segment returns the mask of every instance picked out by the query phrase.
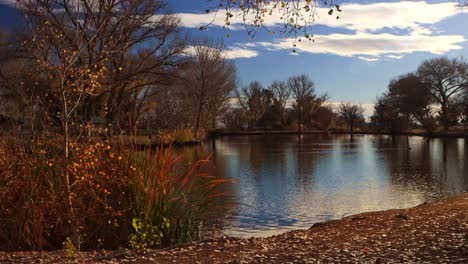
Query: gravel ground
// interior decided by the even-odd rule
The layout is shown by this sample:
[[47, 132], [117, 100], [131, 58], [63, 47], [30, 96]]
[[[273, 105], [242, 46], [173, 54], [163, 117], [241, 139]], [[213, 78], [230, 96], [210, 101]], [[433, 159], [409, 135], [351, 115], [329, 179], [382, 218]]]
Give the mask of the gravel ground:
[[181, 245], [169, 249], [140, 251], [122, 250], [103, 252], [83, 252], [72, 258], [66, 257], [62, 251], [46, 252], [0, 252], [0, 263], [208, 263], [212, 264], [219, 263], [468, 263], [468, 194], [463, 194], [454, 197], [405, 209], [366, 213], [350, 216], [339, 220], [316, 224], [307, 230], [294, 231], [267, 238], [238, 239], [230, 237]]

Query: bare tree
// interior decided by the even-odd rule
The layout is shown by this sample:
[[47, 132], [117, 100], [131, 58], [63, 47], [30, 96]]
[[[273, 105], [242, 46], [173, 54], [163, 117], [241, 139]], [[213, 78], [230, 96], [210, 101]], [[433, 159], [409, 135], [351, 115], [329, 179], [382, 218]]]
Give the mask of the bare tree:
[[109, 123], [117, 120], [117, 126], [124, 126], [120, 123], [136, 123], [138, 110], [136, 104], [143, 102], [135, 99], [154, 85], [163, 83], [171, 72], [181, 61], [181, 54], [185, 47], [184, 41], [177, 36], [179, 20], [177, 17], [166, 13], [164, 3], [159, 0], [80, 0], [76, 1], [62, 0], [40, 0], [36, 1], [18, 0], [18, 6], [29, 20], [31, 36], [26, 35], [23, 47], [36, 61], [36, 57], [48, 58], [50, 64], [63, 65], [66, 58], [72, 58], [74, 66], [88, 68], [92, 74], [104, 65], [107, 70], [101, 81], [99, 87], [81, 97], [82, 107], [77, 108], [82, 123], [86, 123], [93, 115], [105, 115]]
[[291, 91], [289, 87], [285, 81], [278, 81], [274, 80], [268, 89], [272, 92], [273, 96], [274, 103], [278, 106], [281, 124], [284, 125], [285, 123], [284, 116], [286, 107], [289, 99], [291, 95]]
[[245, 120], [246, 120], [245, 116], [245, 112], [244, 110], [240, 108], [236, 108], [232, 107], [226, 111], [223, 117], [223, 122], [228, 129], [233, 129], [238, 130], [243, 129], [244, 121]]
[[386, 129], [391, 126], [393, 120], [395, 115], [397, 115], [396, 113], [394, 114], [393, 108], [389, 106], [389, 105], [384, 94], [383, 96], [377, 97], [377, 101], [374, 105], [374, 109], [373, 114], [370, 118], [370, 122], [373, 127], [379, 131]]
[[467, 130], [468, 120], [468, 94], [466, 94], [462, 97], [461, 97], [457, 100], [457, 104], [459, 109], [459, 114], [460, 120], [463, 125], [465, 131]]
[[191, 47], [191, 58], [188, 63], [181, 72], [181, 78], [182, 92], [185, 93], [185, 101], [195, 109], [194, 126], [194, 135], [197, 137], [200, 127], [209, 122], [213, 129], [217, 118], [220, 114], [231, 92], [235, 89], [236, 83], [236, 70], [234, 64], [230, 61], [224, 58], [223, 53], [224, 47], [222, 43], [210, 41], [206, 40], [197, 40], [192, 43]]
[[321, 105], [315, 110], [315, 114], [314, 118], [316, 126], [321, 130], [324, 131], [328, 131], [328, 130], [332, 125], [336, 119], [337, 115], [333, 110], [333, 108], [329, 105]]
[[243, 87], [241, 91], [235, 90], [237, 99], [240, 105], [244, 110], [248, 119], [249, 127], [253, 127], [260, 119], [266, 112], [273, 103], [273, 96], [271, 92], [263, 87], [259, 82], [253, 80], [247, 87]]
[[318, 98], [315, 94], [315, 86], [313, 81], [306, 75], [300, 75], [296, 76], [288, 78], [287, 84], [291, 92], [292, 97], [295, 101], [295, 104], [297, 108], [297, 114], [298, 132], [301, 133], [302, 120], [303, 112], [303, 108], [306, 104], [307, 98], [312, 97], [312, 99]]
[[178, 127], [182, 126], [189, 123], [187, 111], [187, 107], [181, 99], [180, 94], [179, 87], [175, 85], [167, 85], [157, 87], [155, 93], [155, 98], [154, 119], [155, 123], [154, 125], [160, 129], [169, 130], [173, 130]]
[[424, 61], [419, 67], [417, 73], [420, 79], [429, 87], [429, 91], [433, 98], [441, 106], [440, 117], [444, 130], [448, 130], [449, 126], [449, 111], [452, 97], [458, 95], [464, 88], [468, 86], [468, 66], [459, 59], [449, 59], [446, 57], [441, 57]]
[[355, 125], [357, 121], [362, 120], [364, 120], [364, 110], [361, 106], [357, 105], [354, 105], [348, 102], [346, 103], [341, 103], [338, 109], [338, 115], [346, 122], [349, 127], [349, 132], [352, 133]]
[[430, 105], [434, 101], [429, 90], [429, 86], [422, 82], [419, 77], [412, 73], [397, 77], [389, 82], [388, 89], [388, 93], [384, 96], [391, 101], [391, 105], [395, 107], [398, 112], [405, 116], [407, 126], [411, 119], [414, 118], [424, 126], [428, 116], [431, 112]]

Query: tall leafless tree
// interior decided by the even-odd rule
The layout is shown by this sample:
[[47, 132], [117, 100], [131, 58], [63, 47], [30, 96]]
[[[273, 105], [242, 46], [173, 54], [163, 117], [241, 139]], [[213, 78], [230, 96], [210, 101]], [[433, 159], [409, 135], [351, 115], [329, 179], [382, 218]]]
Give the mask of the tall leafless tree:
[[358, 120], [364, 120], [364, 110], [361, 106], [357, 105], [354, 105], [348, 102], [346, 103], [341, 103], [338, 109], [338, 115], [346, 122], [349, 127], [349, 132], [352, 133], [355, 125]]
[[446, 57], [441, 57], [424, 61], [418, 68], [417, 74], [422, 81], [429, 87], [429, 91], [433, 98], [441, 106], [440, 116], [444, 130], [448, 130], [449, 126], [449, 111], [453, 97], [458, 95], [464, 88], [468, 86], [468, 66], [460, 59], [449, 59]]
[[303, 74], [304, 75], [293, 76], [288, 79], [287, 84], [291, 92], [292, 97], [295, 101], [297, 109], [297, 114], [298, 132], [301, 133], [302, 120], [303, 112], [303, 107], [305, 106], [307, 98], [312, 97], [312, 99], [316, 98], [315, 91], [315, 87], [314, 83], [308, 76]]
[[273, 97], [272, 92], [266, 89], [257, 81], [252, 81], [249, 85], [242, 88], [241, 91], [235, 89], [237, 99], [240, 105], [245, 111], [249, 127], [255, 126], [257, 121], [264, 115], [273, 102]]
[[86, 93], [81, 100], [83, 107], [78, 107], [77, 111], [85, 123], [91, 116], [104, 114], [110, 124], [117, 119], [117, 127], [129, 120], [136, 124], [135, 110], [138, 97], [152, 86], [165, 82], [172, 71], [183, 59], [180, 55], [185, 47], [184, 40], [178, 37], [179, 18], [167, 13], [163, 1], [157, 0], [79, 0], [75, 1], [63, 0], [18, 0], [18, 6], [24, 13], [30, 26], [30, 32], [22, 42], [24, 50], [34, 58], [38, 58], [56, 66], [65, 65], [70, 58], [74, 67], [88, 68], [92, 73], [104, 67], [106, 71], [98, 88]]
[[395, 110], [402, 114], [405, 118], [407, 123], [405, 127], [408, 127], [409, 123], [413, 118], [426, 127], [427, 118], [431, 113], [430, 106], [434, 101], [429, 91], [429, 86], [423, 82], [415, 74], [411, 73], [409, 74], [402, 75], [390, 81], [388, 88], [388, 92], [385, 96], [392, 106], [396, 108]]
[[193, 41], [189, 49], [189, 54], [191, 58], [187, 64], [181, 71], [181, 92], [185, 94], [184, 100], [187, 104], [195, 109], [194, 114], [194, 135], [196, 138], [201, 127], [208, 123], [213, 129], [216, 123], [216, 119], [220, 116], [222, 110], [226, 103], [231, 92], [235, 89], [236, 83], [236, 70], [232, 61], [226, 59], [223, 54], [224, 47], [222, 43], [205, 40], [197, 40]]
[[291, 91], [285, 81], [280, 81], [274, 80], [269, 87], [269, 89], [272, 93], [273, 95], [274, 103], [278, 105], [279, 113], [282, 126], [283, 125], [285, 124], [284, 118], [285, 112], [286, 106], [287, 108], [288, 101], [291, 95]]

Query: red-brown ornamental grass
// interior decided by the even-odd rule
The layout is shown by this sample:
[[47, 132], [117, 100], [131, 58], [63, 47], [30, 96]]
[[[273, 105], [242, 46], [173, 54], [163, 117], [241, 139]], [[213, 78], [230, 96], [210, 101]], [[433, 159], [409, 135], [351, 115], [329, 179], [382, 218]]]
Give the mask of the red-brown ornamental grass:
[[154, 151], [146, 151], [144, 158], [138, 159], [135, 163], [137, 167], [142, 169], [138, 171], [133, 186], [133, 201], [135, 201], [135, 214], [144, 225], [156, 228], [152, 231], [157, 231], [161, 246], [165, 246], [200, 239], [200, 225], [207, 213], [215, 213], [221, 200], [215, 198], [226, 195], [218, 190], [219, 185], [226, 184], [229, 180], [201, 173], [201, 169], [209, 160], [200, 160], [188, 168], [184, 168], [183, 162], [180, 156], [176, 155], [172, 148], [159, 148]]
[[59, 139], [30, 142], [10, 139], [0, 144], [0, 250], [31, 250], [60, 249], [71, 233], [68, 214], [64, 174], [67, 170], [71, 179], [71, 192], [82, 249], [112, 249], [120, 246], [145, 247], [160, 247], [198, 239], [202, 221], [220, 205], [216, 197], [225, 195], [219, 191], [218, 186], [228, 181], [199, 172], [207, 160], [199, 161], [190, 167], [170, 148], [140, 151], [117, 145], [112, 146], [105, 143], [70, 143], [70, 160], [65, 160]]

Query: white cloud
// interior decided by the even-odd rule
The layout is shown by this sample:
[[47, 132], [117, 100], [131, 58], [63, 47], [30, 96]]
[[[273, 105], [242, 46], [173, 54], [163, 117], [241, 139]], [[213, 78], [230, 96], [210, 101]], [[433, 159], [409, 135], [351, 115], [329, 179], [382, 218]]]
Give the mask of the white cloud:
[[[467, 12], [468, 9], [459, 9], [456, 2], [448, 2], [431, 4], [423, 1], [405, 1], [401, 2], [386, 2], [366, 4], [348, 3], [341, 6], [343, 11], [339, 14], [341, 18], [337, 20], [335, 16], [328, 16], [328, 8], [318, 8], [315, 25], [324, 25], [334, 29], [350, 29], [352, 33], [342, 34], [314, 35], [314, 42], [304, 41], [297, 43], [295, 56], [299, 52], [303, 52], [319, 54], [333, 54], [341, 56], [352, 57], [371, 62], [383, 59], [401, 59], [406, 54], [420, 51], [436, 54], [443, 54], [447, 52], [464, 48], [460, 44], [466, 41], [465, 37], [460, 35], [445, 35], [435, 26], [438, 22], [463, 12]], [[238, 54], [243, 58], [250, 58], [259, 55], [253, 48], [262, 48], [270, 51], [287, 50], [293, 49], [294, 39], [274, 38], [269, 42], [253, 42], [243, 44], [242, 49], [232, 51], [232, 54]], [[187, 27], [197, 27], [211, 23], [215, 26], [224, 26], [225, 15], [221, 12], [217, 15], [211, 14], [178, 14], [182, 19], [182, 24]], [[281, 25], [283, 22], [279, 14], [275, 13], [265, 17], [264, 25], [269, 26]], [[235, 15], [231, 21], [230, 30], [246, 30], [242, 26], [242, 17]], [[231, 59], [237, 57], [228, 53]]]
[[[403, 36], [388, 34], [376, 34], [362, 33], [357, 35], [342, 34], [316, 35], [313, 42], [309, 41], [304, 41], [297, 43], [295, 49], [302, 52], [321, 54], [332, 54], [349, 57], [356, 57], [370, 61], [374, 61], [385, 55], [390, 58], [397, 58], [405, 54], [419, 51], [428, 52], [435, 54], [443, 54], [450, 51], [464, 48], [458, 44], [466, 41], [465, 37], [456, 35], [436, 36], [416, 35], [418, 36]], [[270, 42], [257, 42], [256, 45], [271, 51], [286, 50], [291, 50], [294, 44], [294, 39], [283, 39]]]
[[395, 59], [398, 60], [403, 58], [405, 56], [403, 55], [387, 55], [386, 57], [391, 59]]
[[[258, 51], [247, 48], [245, 48], [245, 46], [240, 44], [236, 44], [236, 45], [231, 46], [221, 51], [221, 54], [224, 58], [229, 59], [252, 58], [255, 57], [259, 55]], [[195, 47], [193, 46], [189, 46], [183, 51], [186, 55], [190, 56], [195, 54]], [[213, 49], [215, 48], [211, 48], [209, 49]]]
[[241, 47], [229, 47], [228, 49], [223, 51], [223, 55], [224, 55], [226, 59], [232, 59], [247, 58], [251, 58], [255, 57], [259, 55], [259, 52], [255, 50], [245, 48]]
[[[408, 30], [411, 34], [422, 35], [430, 34], [434, 30], [430, 25], [434, 24], [462, 12], [467, 12], [466, 9], [459, 9], [456, 2], [450, 2], [430, 4], [423, 1], [404, 1], [400, 2], [385, 2], [368, 4], [346, 3], [341, 6], [340, 19], [336, 19], [336, 16], [327, 15], [329, 8], [317, 8], [315, 25], [323, 25], [335, 28], [343, 28], [355, 31], [359, 33], [365, 32], [369, 33], [388, 28], [393, 29]], [[196, 28], [210, 24], [213, 26], [225, 26], [225, 15], [221, 11], [217, 14], [210, 13], [206, 14], [181, 13], [177, 14], [181, 19], [183, 27]], [[283, 21], [280, 14], [274, 11], [272, 15], [265, 16], [263, 24], [268, 27], [282, 25]], [[230, 21], [232, 30], [245, 30], [242, 26], [243, 22], [243, 17], [236, 11]], [[251, 20], [247, 17], [246, 22]]]
[[326, 16], [322, 16], [317, 23], [333, 27], [339, 27], [357, 31], [358, 32], [374, 32], [385, 28], [396, 29], [402, 29], [410, 31], [413, 34], [429, 34], [433, 31], [428, 25], [434, 24], [464, 11], [457, 8], [456, 2], [452, 2], [432, 4], [427, 3], [423, 1], [404, 1], [400, 2], [385, 2], [369, 4], [346, 4], [342, 5], [343, 13], [338, 21], [334, 17]]
[[367, 57], [361, 56], [357, 56], [358, 59], [364, 60], [370, 62], [380, 61], [379, 60], [378, 58]]
[[12, 7], [16, 6], [16, 0], [0, 0], [0, 4], [5, 5], [12, 6]]

